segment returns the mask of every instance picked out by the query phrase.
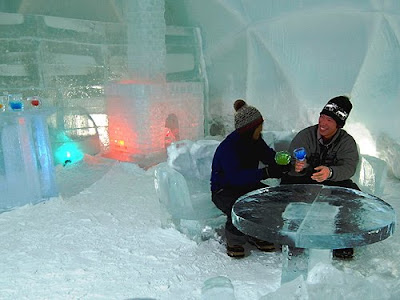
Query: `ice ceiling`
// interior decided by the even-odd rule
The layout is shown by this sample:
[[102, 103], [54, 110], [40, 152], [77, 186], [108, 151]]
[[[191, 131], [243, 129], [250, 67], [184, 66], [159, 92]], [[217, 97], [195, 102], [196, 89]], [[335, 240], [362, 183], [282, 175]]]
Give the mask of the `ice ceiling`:
[[216, 0], [198, 1], [185, 1], [190, 23], [199, 25], [203, 31], [205, 60], [207, 67], [210, 90], [210, 107], [216, 107], [211, 111], [221, 111], [226, 114], [232, 111], [231, 104], [235, 98], [244, 97], [252, 104], [261, 109], [269, 121], [267, 127], [276, 130], [298, 128], [316, 121], [319, 112], [328, 99], [339, 94], [351, 95], [354, 108], [347, 124], [361, 122], [368, 132], [379, 134], [382, 130], [398, 140], [400, 135], [395, 128], [400, 128], [400, 122], [397, 117], [400, 106], [400, 49], [399, 45], [400, 31], [400, 2], [396, 0], [388, 1], [323, 1], [319, 0], [299, 1], [229, 0]]

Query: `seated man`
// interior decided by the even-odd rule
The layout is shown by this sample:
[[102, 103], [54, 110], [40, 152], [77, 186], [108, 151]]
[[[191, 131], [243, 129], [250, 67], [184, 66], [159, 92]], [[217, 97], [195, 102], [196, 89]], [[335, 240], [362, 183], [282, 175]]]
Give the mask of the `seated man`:
[[[232, 257], [239, 258], [245, 255], [243, 246], [247, 241], [253, 244], [259, 249], [263, 251], [274, 251], [274, 244], [266, 241], [262, 241], [252, 237], [248, 237], [238, 230], [232, 223], [231, 216], [231, 212], [233, 205], [238, 198], [246, 193], [265, 186], [260, 180], [268, 178], [277, 178], [282, 176], [281, 166], [278, 166], [275, 161], [275, 151], [267, 145], [261, 136], [262, 126], [264, 121], [262, 115], [255, 107], [249, 106], [242, 100], [237, 100], [234, 104], [235, 112], [235, 130], [226, 137], [220, 144], [216, 150], [212, 164], [211, 184], [212, 200], [219, 209], [227, 215], [227, 220], [225, 228], [227, 247], [227, 254]], [[266, 165], [266, 168], [259, 168], [260, 161]]]
[[[347, 119], [352, 108], [352, 104], [347, 96], [339, 96], [330, 100], [321, 111], [319, 118], [318, 124], [311, 126], [300, 131], [293, 139], [289, 147], [289, 151], [292, 152], [297, 148], [304, 147], [306, 152], [306, 158], [303, 160], [296, 160], [294, 164], [294, 168], [282, 178], [281, 184], [316, 184], [320, 183], [325, 185], [345, 187], [360, 190], [358, 186], [350, 179], [355, 173], [359, 159], [358, 149], [354, 138], [344, 130], [342, 129]], [[333, 250], [334, 257], [345, 258], [353, 258], [353, 248], [351, 248]]]

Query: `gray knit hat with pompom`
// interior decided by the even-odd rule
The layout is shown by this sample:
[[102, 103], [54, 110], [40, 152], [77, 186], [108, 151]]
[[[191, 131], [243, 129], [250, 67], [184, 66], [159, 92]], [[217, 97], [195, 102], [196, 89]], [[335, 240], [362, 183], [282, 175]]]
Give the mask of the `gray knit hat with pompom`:
[[263, 118], [259, 110], [252, 106], [247, 105], [246, 101], [239, 99], [234, 102], [235, 115], [234, 117], [235, 129], [242, 133], [254, 129], [264, 122]]

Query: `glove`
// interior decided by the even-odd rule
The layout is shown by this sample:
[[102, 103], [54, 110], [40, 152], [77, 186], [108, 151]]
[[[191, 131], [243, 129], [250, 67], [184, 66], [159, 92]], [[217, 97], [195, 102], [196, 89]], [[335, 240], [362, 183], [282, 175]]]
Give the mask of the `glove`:
[[267, 177], [262, 179], [271, 178], [281, 178], [285, 173], [289, 172], [291, 166], [290, 164], [286, 165], [284, 165], [270, 164], [269, 166], [265, 168], [266, 172], [265, 172]]

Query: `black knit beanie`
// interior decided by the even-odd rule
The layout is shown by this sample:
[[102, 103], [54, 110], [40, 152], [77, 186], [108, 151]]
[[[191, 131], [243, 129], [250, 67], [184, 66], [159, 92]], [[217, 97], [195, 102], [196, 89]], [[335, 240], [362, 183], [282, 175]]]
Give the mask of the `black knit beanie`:
[[235, 129], [241, 133], [249, 131], [254, 129], [264, 122], [263, 118], [260, 112], [255, 107], [247, 105], [245, 101], [241, 99], [239, 99], [234, 102], [235, 115], [234, 117]]
[[328, 101], [328, 102], [323, 109], [320, 114], [323, 114], [328, 116], [334, 119], [339, 127], [341, 128], [344, 126], [347, 119], [352, 108], [352, 104], [347, 96], [338, 96]]

